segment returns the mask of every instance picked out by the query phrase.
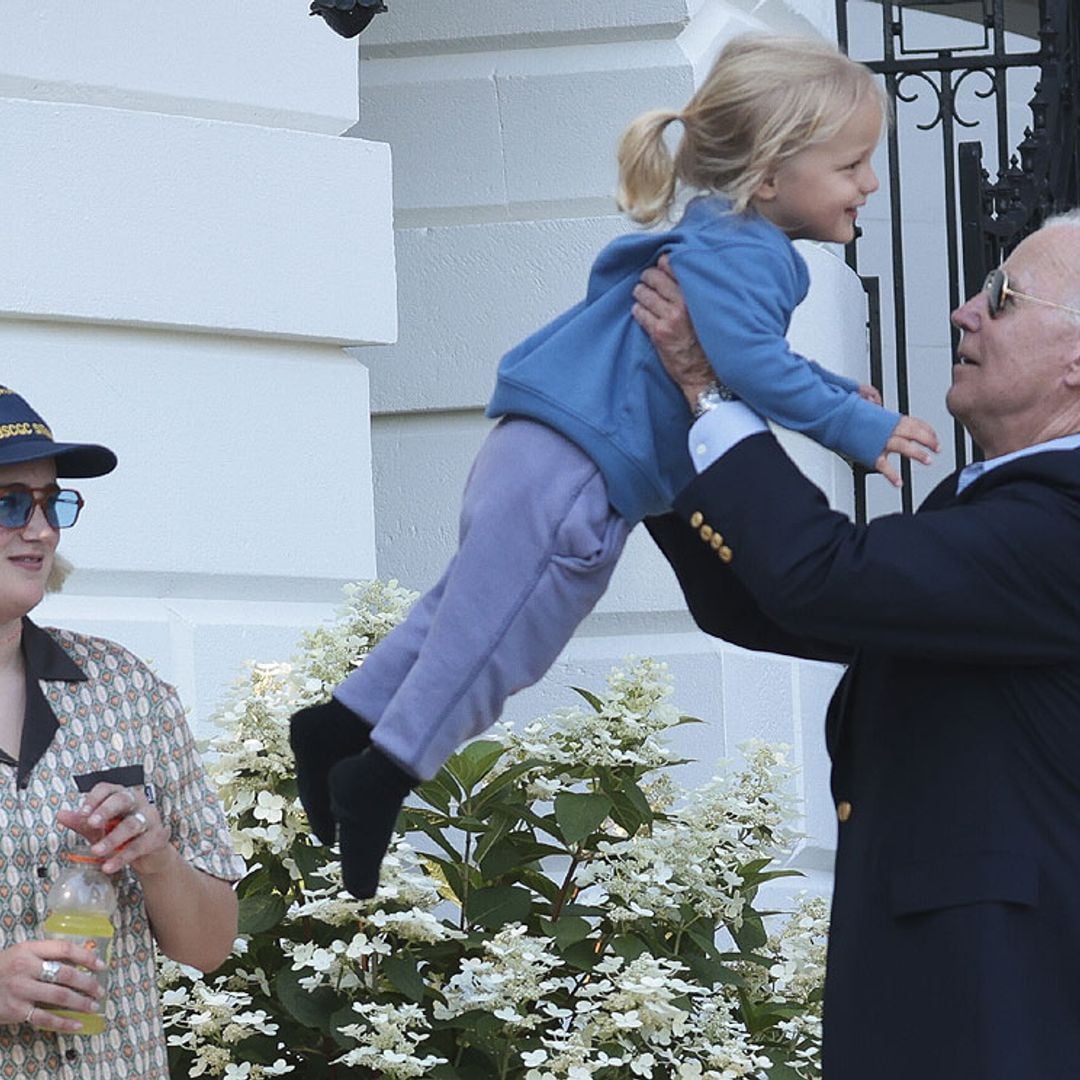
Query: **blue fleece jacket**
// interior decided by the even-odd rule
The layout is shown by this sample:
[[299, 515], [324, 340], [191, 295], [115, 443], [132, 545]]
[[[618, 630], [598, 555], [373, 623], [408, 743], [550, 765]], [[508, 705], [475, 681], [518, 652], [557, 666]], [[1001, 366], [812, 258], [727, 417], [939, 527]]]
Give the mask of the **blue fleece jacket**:
[[522, 415], [541, 421], [570, 439], [592, 458], [605, 477], [611, 504], [630, 524], [670, 509], [675, 495], [692, 480], [693, 470], [686, 447], [687, 409], [683, 395], [668, 376], [648, 338], [631, 316], [632, 291], [641, 273], [667, 252], [704, 350], [720, 381], [764, 416], [872, 468], [900, 416], [859, 398], [856, 384], [793, 352], [786, 341], [791, 315], [809, 289], [808, 269], [786, 234], [754, 212], [735, 216], [719, 196], [693, 199], [677, 226], [666, 232], [634, 233], [618, 237], [600, 253], [591, 271], [585, 299], [519, 344], [502, 358], [487, 416]]

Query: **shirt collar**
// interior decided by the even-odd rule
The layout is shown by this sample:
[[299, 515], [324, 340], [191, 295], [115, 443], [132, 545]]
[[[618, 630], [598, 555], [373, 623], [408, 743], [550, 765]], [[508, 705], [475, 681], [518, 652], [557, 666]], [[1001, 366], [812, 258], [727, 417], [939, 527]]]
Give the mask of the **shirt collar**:
[[1080, 448], [1080, 432], [1030, 446], [996, 457], [972, 463], [964, 468], [958, 476], [956, 494], [959, 494], [983, 475], [999, 466], [1021, 458], [1039, 453], [1053, 451], [1065, 451]]
[[17, 768], [17, 786], [23, 788], [28, 784], [30, 773], [49, 747], [60, 724], [41, 688], [39, 680], [72, 682], [87, 680], [87, 675], [50, 634], [38, 627], [28, 618], [24, 617], [21, 646], [26, 667], [26, 707]]

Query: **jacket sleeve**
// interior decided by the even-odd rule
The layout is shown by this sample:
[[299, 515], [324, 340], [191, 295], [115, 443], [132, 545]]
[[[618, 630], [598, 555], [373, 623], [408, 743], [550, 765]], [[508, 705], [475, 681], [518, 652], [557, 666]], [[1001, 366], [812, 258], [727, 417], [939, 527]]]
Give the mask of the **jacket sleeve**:
[[1077, 454], [1041, 454], [995, 469], [964, 496], [944, 507], [911, 515], [891, 514], [861, 526], [829, 508], [824, 495], [802, 475], [769, 433], [745, 439], [692, 482], [676, 501], [676, 511], [686, 519], [696, 511], [723, 535], [733, 554], [730, 568], [771, 619], [797, 636], [954, 662], [1028, 664], [1075, 662], [1080, 654], [1080, 560], [1075, 559], [1076, 539], [1080, 534], [1080, 499], [1074, 477], [1080, 470]]
[[715, 552], [700, 540], [696, 532], [674, 513], [645, 519], [646, 528], [672, 567], [685, 597], [689, 611], [699, 628], [708, 634], [745, 648], [816, 660], [846, 662], [851, 659], [851, 650], [841, 644], [804, 638], [785, 629], [765, 614], [740, 580], [718, 560]]
[[790, 317], [798, 297], [792, 264], [767, 246], [745, 241], [728, 244], [722, 253], [706, 248], [688, 246], [674, 249], [669, 256], [701, 344], [718, 378], [758, 412], [786, 428], [806, 434], [822, 445], [873, 468], [900, 416], [860, 398], [848, 379], [822, 377], [821, 368], [792, 351], [786, 339]]

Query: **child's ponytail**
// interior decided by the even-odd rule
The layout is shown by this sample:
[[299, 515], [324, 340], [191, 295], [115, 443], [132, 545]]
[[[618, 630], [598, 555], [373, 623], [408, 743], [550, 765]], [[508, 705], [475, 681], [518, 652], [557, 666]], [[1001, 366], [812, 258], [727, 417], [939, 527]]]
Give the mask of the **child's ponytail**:
[[636, 222], [645, 225], [654, 225], [665, 218], [675, 198], [676, 192], [676, 171], [673, 157], [664, 140], [664, 133], [668, 125], [681, 117], [677, 111], [658, 109], [643, 113], [631, 123], [620, 140], [618, 153], [619, 179], [618, 206]]

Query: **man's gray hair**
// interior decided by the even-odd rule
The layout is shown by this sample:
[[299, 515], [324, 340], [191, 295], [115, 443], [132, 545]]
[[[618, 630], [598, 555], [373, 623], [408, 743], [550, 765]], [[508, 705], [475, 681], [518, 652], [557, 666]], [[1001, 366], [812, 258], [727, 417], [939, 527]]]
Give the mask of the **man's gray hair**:
[[1043, 223], [1042, 228], [1062, 226], [1071, 226], [1076, 227], [1080, 226], [1080, 208], [1074, 208], [1048, 217]]
[[[1080, 208], [1075, 208], [1052, 215], [1044, 220], [1040, 229], [1069, 227], [1080, 228]], [[1064, 283], [1066, 287], [1065, 294], [1060, 301], [1073, 309], [1080, 307], [1080, 280], [1074, 274], [1068, 274], [1069, 279]], [[1069, 316], [1074, 321], [1080, 320], [1080, 315], [1074, 314]], [[1076, 262], [1070, 264], [1075, 267]]]

